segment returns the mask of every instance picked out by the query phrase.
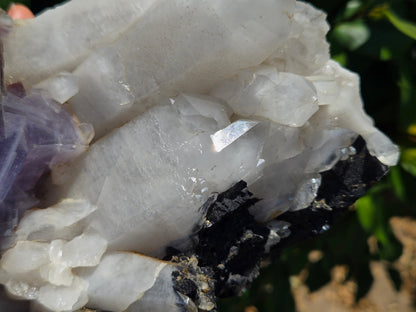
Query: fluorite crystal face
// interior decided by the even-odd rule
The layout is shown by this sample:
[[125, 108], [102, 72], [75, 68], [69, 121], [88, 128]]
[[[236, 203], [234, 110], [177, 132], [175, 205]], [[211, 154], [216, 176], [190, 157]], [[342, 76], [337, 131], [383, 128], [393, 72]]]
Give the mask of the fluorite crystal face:
[[[1, 231], [9, 231], [22, 210], [37, 206], [35, 202], [14, 199], [22, 189], [26, 197], [46, 170], [52, 168], [52, 182], [40, 198], [40, 205], [48, 208], [29, 211], [25, 214], [0, 262], [0, 281], [12, 298], [30, 300], [33, 311], [75, 311], [84, 307], [108, 311], [210, 311], [215, 309], [214, 294], [227, 293], [236, 280], [249, 282], [249, 277], [237, 270], [223, 279], [219, 278], [248, 246], [260, 254], [267, 252], [289, 234], [290, 223], [273, 219], [288, 212], [299, 211], [313, 204], [324, 177], [337, 163], [361, 157], [362, 149], [358, 151], [351, 145], [360, 136], [364, 138], [373, 161], [383, 168], [397, 163], [398, 149], [375, 126], [363, 110], [359, 92], [359, 77], [330, 59], [325, 36], [328, 30], [324, 13], [303, 2], [288, 0], [231, 1], [159, 0], [129, 0], [115, 1], [73, 0], [24, 23], [14, 25], [5, 45], [5, 77], [9, 84], [21, 82], [29, 93], [17, 96], [9, 92], [3, 99], [1, 157], [8, 160], [0, 163], [1, 212], [7, 224]], [[77, 158], [86, 136], [67, 111], [73, 112], [82, 123], [93, 125], [96, 135], [86, 152]], [[227, 251], [217, 251], [209, 246], [211, 237], [224, 241]], [[167, 261], [159, 260], [173, 254], [167, 250], [182, 254]], [[233, 237], [227, 229], [239, 236]], [[190, 281], [185, 288], [183, 280]]]
[[0, 103], [3, 112], [0, 141], [0, 205], [1, 219], [0, 236], [10, 236], [19, 219], [27, 209], [34, 207], [38, 202], [33, 193], [37, 183], [42, 176], [48, 173], [50, 169], [75, 157], [84, 151], [86, 143], [74, 119], [57, 103], [38, 92], [34, 91], [29, 94], [24, 94], [24, 89], [17, 86], [11, 86], [7, 94], [3, 96]]

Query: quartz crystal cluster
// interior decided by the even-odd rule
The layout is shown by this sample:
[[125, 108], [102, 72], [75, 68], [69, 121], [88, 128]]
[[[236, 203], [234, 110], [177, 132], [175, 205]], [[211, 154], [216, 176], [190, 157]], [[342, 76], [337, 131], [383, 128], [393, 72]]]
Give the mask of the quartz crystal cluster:
[[[13, 299], [29, 300], [32, 311], [76, 311], [84, 307], [107, 311], [209, 311], [216, 308], [201, 292], [197, 303], [175, 287], [172, 276], [181, 277], [180, 265], [162, 260], [168, 247], [183, 252], [193, 247], [195, 232], [211, 227], [206, 207], [225, 207], [232, 212], [252, 194], [258, 199], [250, 202], [248, 214], [269, 229], [269, 240], [264, 247], [267, 251], [287, 235], [288, 223], [273, 220], [276, 216], [308, 207], [316, 196], [321, 183], [321, 174], [355, 153], [352, 143], [362, 135], [369, 151], [382, 164], [392, 167], [398, 160], [398, 150], [364, 112], [359, 92], [359, 77], [330, 59], [326, 34], [329, 29], [324, 13], [305, 3], [293, 0], [119, 0], [72, 0], [33, 19], [13, 26], [5, 44], [5, 81], [12, 86], [20, 82], [29, 94], [8, 93], [3, 99], [0, 176], [2, 232], [10, 232], [22, 211], [37, 204], [29, 195], [46, 169], [52, 168], [51, 181], [46, 182], [40, 204], [44, 209], [31, 210], [24, 215], [0, 261], [0, 281]], [[209, 285], [191, 258], [189, 268], [195, 268], [193, 284], [209, 293]], [[242, 180], [250, 191], [241, 189], [233, 201], [221, 195]], [[96, 135], [87, 151], [79, 157], [91, 132], [85, 124], [92, 124]], [[242, 236], [241, 245], [257, 236], [254, 226]], [[79, 127], [67, 111], [73, 113], [84, 126]]]

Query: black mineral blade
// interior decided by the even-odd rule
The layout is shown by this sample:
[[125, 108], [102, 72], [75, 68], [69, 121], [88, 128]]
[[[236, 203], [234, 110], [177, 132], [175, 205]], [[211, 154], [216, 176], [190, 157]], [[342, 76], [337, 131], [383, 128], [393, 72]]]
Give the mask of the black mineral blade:
[[322, 182], [316, 198], [308, 208], [298, 211], [288, 212], [278, 217], [279, 220], [285, 221], [291, 224], [290, 228], [292, 233], [288, 238], [279, 243], [276, 247], [279, 251], [294, 243], [311, 238], [319, 234], [326, 232], [333, 225], [335, 221], [347, 213], [349, 207], [354, 204], [356, 200], [365, 195], [366, 191], [381, 179], [388, 171], [389, 167], [379, 162], [377, 158], [369, 154], [364, 140], [360, 135], [353, 145], [357, 153], [344, 161], [339, 161], [331, 170], [321, 173], [322, 178]]
[[[228, 190], [218, 195], [215, 200], [207, 202], [204, 208], [206, 212], [205, 223], [195, 235], [195, 245], [189, 250], [182, 253], [177, 250], [173, 253], [168, 251], [167, 260], [174, 259], [184, 267], [184, 271], [189, 273], [191, 263], [196, 276], [203, 276], [214, 285], [209, 290], [219, 297], [235, 296], [245, 290], [258, 274], [260, 262], [267, 254], [264, 248], [270, 231], [266, 224], [257, 223], [254, 218], [249, 212], [249, 208], [259, 200], [252, 195], [244, 181], [240, 181]], [[346, 160], [340, 161], [330, 170], [322, 173], [322, 182], [316, 198], [309, 207], [298, 211], [284, 213], [276, 219], [290, 223], [290, 235], [271, 247], [271, 257], [278, 257], [284, 249], [298, 242], [312, 238], [327, 231], [334, 223], [338, 219], [347, 213], [349, 207], [388, 172], [388, 167], [379, 162], [377, 158], [369, 154], [364, 140], [360, 136], [353, 145], [357, 153]], [[178, 292], [184, 292], [198, 304], [199, 298], [186, 291], [185, 277], [179, 274], [180, 279], [173, 277], [174, 284]], [[194, 274], [187, 274], [186, 278], [190, 278]], [[196, 265], [192, 259], [197, 259]], [[198, 289], [197, 293], [204, 292]], [[211, 302], [216, 302], [214, 297]]]

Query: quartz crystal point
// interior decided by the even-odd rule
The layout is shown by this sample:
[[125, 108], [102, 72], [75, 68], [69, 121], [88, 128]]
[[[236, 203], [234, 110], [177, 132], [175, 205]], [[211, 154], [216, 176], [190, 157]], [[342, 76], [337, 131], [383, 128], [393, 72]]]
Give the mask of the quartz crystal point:
[[[30, 300], [32, 311], [76, 311], [84, 307], [107, 311], [215, 311], [215, 295], [236, 294], [255, 278], [260, 255], [273, 249], [290, 236], [290, 226], [309, 214], [310, 208], [337, 206], [331, 196], [347, 196], [350, 204], [374, 181], [357, 175], [366, 163], [376, 172], [374, 180], [379, 179], [398, 159], [398, 148], [373, 125], [373, 121], [364, 112], [359, 92], [359, 77], [330, 59], [325, 35], [329, 29], [322, 12], [305, 3], [292, 0], [227, 1], [223, 0], [126, 0], [116, 1], [72, 0], [29, 21], [13, 26], [5, 46], [5, 76], [10, 89], [3, 101], [1, 157], [6, 160], [0, 163], [0, 192], [13, 198], [13, 210], [5, 210], [8, 214], [33, 205], [31, 193], [40, 175], [56, 164], [72, 159], [68, 165], [52, 168], [52, 181], [60, 185], [47, 184], [41, 205], [48, 208], [27, 212], [16, 229], [13, 242], [0, 258], [0, 282], [12, 298]], [[92, 124], [97, 135], [85, 154], [72, 160], [84, 147], [73, 119], [58, 103], [63, 103], [83, 122]], [[353, 172], [354, 184], [361, 186], [359, 194], [349, 190], [336, 175], [333, 189], [327, 186], [332, 172]], [[6, 219], [9, 231], [17, 220], [14, 214]], [[21, 81], [28, 93], [19, 93], [15, 83]], [[331, 189], [332, 195], [322, 196], [323, 190]]]

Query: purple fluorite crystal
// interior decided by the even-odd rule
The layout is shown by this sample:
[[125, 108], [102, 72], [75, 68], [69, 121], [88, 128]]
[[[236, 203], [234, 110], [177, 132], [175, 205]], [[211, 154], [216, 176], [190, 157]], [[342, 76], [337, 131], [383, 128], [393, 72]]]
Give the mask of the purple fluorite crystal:
[[50, 168], [69, 160], [75, 157], [85, 149], [85, 142], [74, 119], [57, 103], [46, 97], [39, 91], [35, 90], [26, 95], [21, 85], [13, 85], [8, 88], [8, 92], [1, 97], [0, 136], [0, 236], [8, 236], [13, 233], [13, 229], [24, 212], [36, 204], [37, 200], [34, 196], [33, 191], [37, 183], [42, 176], [49, 172]]

